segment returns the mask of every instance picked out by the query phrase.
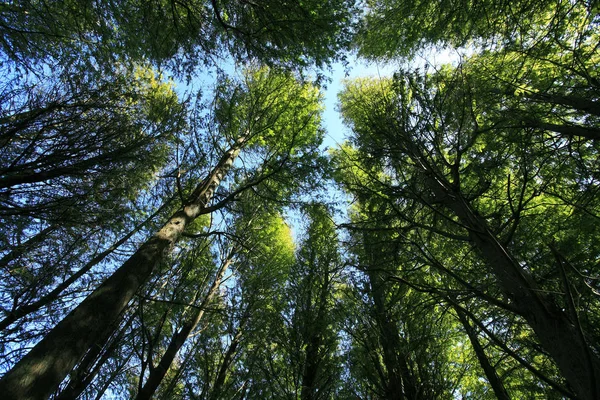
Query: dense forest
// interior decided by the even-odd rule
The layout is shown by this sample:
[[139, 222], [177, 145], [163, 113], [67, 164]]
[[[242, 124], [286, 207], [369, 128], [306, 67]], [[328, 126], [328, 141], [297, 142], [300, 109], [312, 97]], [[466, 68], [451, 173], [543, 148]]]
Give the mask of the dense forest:
[[[455, 399], [600, 399], [600, 5], [594, 0], [5, 0], [0, 5], [0, 398], [9, 400], [70, 399], [379, 399], [402, 400]], [[341, 146], [324, 149], [324, 92], [333, 66], [352, 68], [352, 59], [398, 66], [390, 76], [344, 80], [337, 107], [348, 132]], [[414, 60], [443, 49], [461, 57], [447, 65]]]

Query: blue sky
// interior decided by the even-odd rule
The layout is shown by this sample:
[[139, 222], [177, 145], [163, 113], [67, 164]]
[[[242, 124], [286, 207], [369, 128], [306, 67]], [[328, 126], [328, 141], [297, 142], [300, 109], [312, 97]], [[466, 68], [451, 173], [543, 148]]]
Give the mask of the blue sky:
[[342, 89], [344, 80], [362, 77], [389, 77], [397, 70], [401, 68], [410, 69], [422, 67], [426, 64], [434, 66], [438, 66], [449, 63], [455, 63], [459, 60], [459, 55], [455, 50], [449, 51], [431, 50], [417, 56], [411, 62], [382, 64], [380, 63], [369, 63], [364, 60], [359, 60], [354, 57], [350, 59], [350, 69], [347, 75], [342, 64], [334, 64], [332, 73], [328, 74], [331, 80], [325, 91], [325, 110], [323, 116], [323, 122], [327, 132], [322, 147], [327, 147], [332, 148], [343, 142], [346, 135], [347, 129], [343, 124], [337, 109], [337, 95]]
[[326, 135], [323, 143], [323, 147], [332, 148], [343, 142], [347, 128], [343, 126], [343, 124], [337, 109], [337, 96], [343, 87], [343, 80], [361, 77], [381, 77], [390, 76], [394, 72], [395, 68], [390, 65], [367, 64], [363, 62], [355, 60], [351, 65], [351, 69], [346, 76], [346, 72], [342, 64], [335, 64], [333, 70], [329, 76], [331, 80], [325, 91], [325, 110], [323, 114], [323, 120], [326, 131]]

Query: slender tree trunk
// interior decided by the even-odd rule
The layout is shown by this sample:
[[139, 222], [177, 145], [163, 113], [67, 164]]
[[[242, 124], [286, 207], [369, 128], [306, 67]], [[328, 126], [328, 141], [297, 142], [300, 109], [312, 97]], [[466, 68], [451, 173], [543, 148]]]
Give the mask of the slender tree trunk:
[[492, 332], [480, 321], [471, 313], [467, 310], [459, 305], [450, 298], [445, 298], [453, 307], [461, 310], [462, 314], [468, 317], [481, 331], [485, 333], [490, 340], [497, 346], [514, 359], [526, 369], [539, 379], [547, 384], [558, 393], [560, 393], [568, 398], [576, 398], [576, 396], [565, 388], [542, 373], [521, 357], [500, 338], [498, 337]]
[[489, 266], [500, 286], [534, 331], [542, 346], [554, 360], [562, 374], [570, 384], [577, 395], [584, 400], [598, 400], [596, 382], [600, 382], [600, 360], [581, 336], [577, 328], [567, 314], [550, 299], [542, 295], [537, 286], [490, 230], [485, 219], [472, 209], [467, 200], [442, 177], [436, 175], [435, 170], [429, 166], [426, 160], [413, 151], [411, 156], [424, 173], [427, 184], [435, 196], [437, 201], [453, 211], [463, 225], [467, 227], [471, 240]]
[[306, 347], [305, 354], [305, 362], [302, 377], [301, 400], [313, 400], [314, 396], [317, 374], [318, 376], [320, 360], [318, 354], [320, 343], [320, 338], [317, 334], [311, 336], [311, 339]]
[[194, 314], [191, 315], [184, 323], [181, 329], [173, 335], [167, 348], [156, 367], [151, 368], [148, 378], [137, 395], [135, 400], [148, 400], [153, 396], [173, 362], [179, 351], [189, 336], [197, 326], [204, 314], [206, 306], [213, 300], [221, 284], [222, 279], [227, 269], [232, 262], [233, 250], [225, 262], [221, 265], [213, 282], [206, 296]]
[[0, 268], [6, 268], [10, 262], [16, 259], [28, 251], [34, 246], [40, 243], [46, 239], [47, 235], [58, 229], [60, 225], [50, 225], [39, 232], [22, 243], [12, 248], [11, 251], [4, 255], [0, 260]]
[[[304, 366], [302, 376], [301, 400], [313, 400], [315, 397], [315, 391], [317, 389], [317, 381], [321, 367], [322, 356], [319, 355], [319, 351], [322, 345], [323, 323], [327, 309], [327, 301], [330, 294], [330, 276], [328, 270], [323, 275], [323, 281], [320, 289], [319, 298], [319, 302], [313, 308], [311, 304], [311, 309], [317, 308], [317, 314], [313, 316], [307, 336], [304, 341], [306, 345]], [[313, 257], [310, 263], [314, 266], [315, 261]]]
[[221, 398], [222, 389], [224, 384], [227, 377], [228, 371], [231, 364], [235, 355], [236, 355], [237, 349], [241, 340], [242, 334], [243, 325], [245, 325], [246, 318], [244, 318], [233, 337], [221, 364], [218, 371], [217, 377], [213, 386], [209, 398], [211, 400], [217, 400]]
[[478, 338], [477, 334], [460, 308], [454, 307], [456, 313], [468, 336], [479, 362], [498, 400], [510, 400], [510, 397], [503, 384], [496, 372], [496, 369], [491, 364]]
[[180, 237], [186, 226], [203, 212], [212, 198], [215, 190], [232, 165], [246, 139], [241, 137], [223, 156], [207, 178], [194, 191], [189, 203], [175, 213], [157, 233], [142, 245], [120, 268], [58, 324], [21, 360], [0, 380], [0, 392], [5, 400], [36, 400], [47, 399], [56, 389], [66, 376], [92, 346], [104, 346], [98, 340], [107, 340], [106, 332], [114, 329], [123, 311], [140, 286], [147, 281], [166, 253], [168, 253]]
[[166, 204], [157, 209], [157, 211], [119, 240], [112, 245], [107, 249], [90, 260], [79, 270], [61, 283], [55, 288], [34, 302], [18, 307], [10, 312], [4, 319], [0, 321], [0, 331], [6, 329], [9, 325], [22, 318], [34, 312], [56, 300], [63, 291], [102, 261], [115, 250], [143, 228], [149, 222], [159, 214], [164, 208]]
[[370, 248], [371, 246], [365, 238], [365, 249], [369, 259], [369, 264], [367, 272], [371, 288], [370, 292], [375, 306], [375, 314], [380, 336], [383, 353], [383, 360], [387, 371], [386, 396], [387, 400], [399, 400], [405, 398], [411, 400], [417, 399], [418, 391], [413, 378], [409, 371], [408, 366], [404, 360], [405, 356], [401, 350], [400, 339], [398, 335], [398, 330], [393, 318], [388, 312], [385, 305], [384, 283], [379, 273], [373, 270], [377, 264], [375, 249]]

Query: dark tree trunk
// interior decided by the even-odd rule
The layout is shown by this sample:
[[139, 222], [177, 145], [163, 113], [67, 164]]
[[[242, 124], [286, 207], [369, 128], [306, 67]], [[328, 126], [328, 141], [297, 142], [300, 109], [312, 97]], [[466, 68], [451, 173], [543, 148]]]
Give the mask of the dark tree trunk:
[[[214, 384], [211, 391], [210, 400], [215, 400], [219, 399], [226, 379], [229, 368], [237, 351], [242, 335], [242, 330], [244, 322], [242, 322], [238, 328], [229, 346], [221, 364]], [[242, 320], [245, 321], [246, 317]]]
[[0, 392], [5, 400], [37, 400], [47, 399], [57, 388], [66, 376], [92, 346], [103, 346], [105, 342], [98, 342], [108, 338], [107, 332], [113, 331], [116, 327], [123, 311], [142, 284], [147, 281], [165, 254], [169, 252], [183, 232], [187, 224], [203, 213], [211, 199], [216, 188], [233, 163], [245, 141], [241, 137], [223, 156], [211, 173], [195, 190], [189, 203], [175, 213], [157, 233], [143, 244], [120, 268], [59, 323], [22, 359], [0, 380]]
[[555, 132], [562, 135], [571, 137], [572, 136], [581, 137], [590, 140], [596, 140], [600, 139], [600, 129], [596, 128], [576, 125], [564, 124], [554, 124], [535, 119], [525, 119], [524, 124], [528, 127], [543, 129], [549, 131]]
[[474, 328], [470, 324], [468, 320], [460, 308], [454, 307], [456, 313], [468, 336], [479, 362], [498, 400], [511, 400], [505, 388], [503, 383], [498, 376], [495, 369], [491, 364], [481, 344]]
[[541, 344], [556, 363], [560, 371], [570, 384], [577, 395], [583, 400], [597, 400], [596, 382], [600, 382], [600, 361], [579, 333], [577, 328], [567, 314], [550, 299], [542, 295], [537, 286], [523, 269], [513, 258], [507, 248], [503, 246], [489, 228], [485, 219], [472, 209], [467, 200], [444, 179], [435, 173], [424, 159], [412, 153], [416, 164], [422, 168], [428, 185], [437, 201], [453, 211], [460, 221], [469, 231], [470, 238], [490, 268], [502, 289], [532, 328]]
[[389, 400], [399, 400], [403, 399], [416, 400], [419, 392], [416, 387], [415, 380], [411, 373], [405, 360], [407, 356], [402, 350], [397, 326], [393, 318], [386, 309], [385, 301], [384, 282], [380, 273], [374, 270], [378, 266], [377, 257], [374, 249], [370, 248], [370, 244], [365, 242], [365, 249], [369, 259], [369, 264], [367, 272], [371, 288], [370, 292], [375, 306], [374, 310], [383, 352], [383, 361], [387, 371], [386, 382], [386, 398]]

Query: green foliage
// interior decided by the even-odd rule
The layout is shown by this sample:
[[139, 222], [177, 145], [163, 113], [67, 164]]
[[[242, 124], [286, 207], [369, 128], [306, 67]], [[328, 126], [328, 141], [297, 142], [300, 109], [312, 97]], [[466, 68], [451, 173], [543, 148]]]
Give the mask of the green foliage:
[[[403, 283], [443, 300], [444, 293], [465, 291], [494, 304], [503, 304], [505, 297], [479, 255], [471, 249], [471, 235], [431, 182], [442, 182], [447, 191], [446, 196], [459, 196], [483, 217], [492, 231], [546, 293], [556, 293], [552, 301], [565, 305], [564, 282], [557, 273], [556, 255], [550, 249], [560, 245], [560, 254], [569, 259], [583, 260], [580, 250], [569, 252], [559, 238], [567, 232], [573, 243], [587, 243], [587, 236], [597, 237], [596, 229], [583, 233], [572, 198], [584, 195], [591, 187], [589, 162], [595, 163], [598, 155], [593, 144], [580, 143], [575, 153], [567, 141], [556, 141], [540, 132], [499, 123], [479, 95], [484, 90], [470, 79], [468, 64], [456, 69], [445, 68], [434, 74], [398, 73], [393, 79], [356, 82], [348, 85], [340, 97], [342, 114], [354, 131], [354, 148], [346, 147], [334, 154], [340, 168], [337, 177], [347, 191], [359, 199], [353, 225], [354, 229], [378, 232], [376, 254], [385, 249], [395, 255], [394, 263], [403, 264], [398, 258], [409, 256], [407, 270], [388, 272], [399, 277]], [[527, 328], [512, 316], [495, 312], [492, 332], [497, 329], [518, 342]], [[519, 374], [513, 378], [507, 373], [502, 378], [510, 393], [538, 391], [525, 383], [532, 378]], [[522, 351], [521, 355], [535, 368], [552, 377], [557, 373], [547, 358]], [[578, 301], [593, 302], [590, 291], [582, 288], [583, 280], [573, 277], [569, 284], [579, 288]], [[581, 324], [593, 337], [595, 329], [582, 321], [596, 316], [587, 305], [577, 309], [583, 316]], [[582, 265], [592, 265], [597, 249], [587, 246]], [[591, 215], [597, 215], [595, 201], [583, 207]], [[430, 272], [429, 278], [411, 272], [411, 265], [416, 269]], [[373, 262], [367, 259], [365, 269]], [[527, 336], [529, 344], [536, 339]], [[481, 287], [486, 287], [485, 293], [479, 292]]]
[[63, 65], [74, 63], [90, 69], [110, 70], [115, 61], [123, 63], [144, 61], [169, 67], [176, 74], [192, 74], [198, 65], [216, 65], [216, 59], [232, 56], [236, 61], [256, 60], [272, 65], [282, 65], [293, 68], [315, 65], [321, 67], [339, 56], [338, 52], [348, 44], [352, 30], [351, 22], [355, 8], [353, 1], [343, 0], [313, 1], [265, 1], [256, 3], [252, 1], [227, 2], [196, 0], [176, 1], [166, 0], [136, 1], [47, 1], [29, 0], [21, 2], [2, 5], [0, 9], [1, 35], [0, 47], [6, 57], [26, 69], [37, 61], [59, 62]]
[[526, 0], [507, 2], [493, 1], [435, 1], [372, 0], [367, 2], [368, 10], [357, 35], [356, 44], [362, 56], [372, 59], [392, 59], [398, 57], [413, 57], [416, 51], [434, 46], [465, 47], [476, 45], [490, 48], [507, 47], [528, 48], [549, 42], [563, 31], [579, 27], [582, 21], [591, 22], [591, 27], [596, 25], [597, 10], [593, 9], [588, 1], [538, 1]]

